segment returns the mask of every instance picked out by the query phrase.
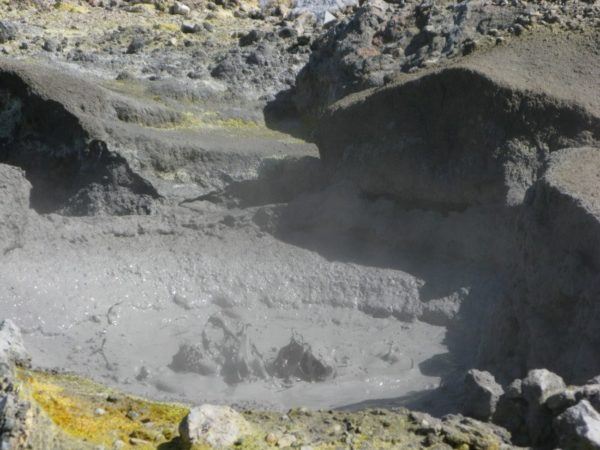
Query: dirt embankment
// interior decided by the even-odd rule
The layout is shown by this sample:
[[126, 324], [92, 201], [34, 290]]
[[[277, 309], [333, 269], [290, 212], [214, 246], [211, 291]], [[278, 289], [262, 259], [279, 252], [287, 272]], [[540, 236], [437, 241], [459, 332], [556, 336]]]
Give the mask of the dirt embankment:
[[[596, 52], [598, 33], [592, 31], [575, 35], [539, 32], [505, 46], [464, 59], [460, 63], [416, 77], [411, 76], [387, 87], [352, 96], [334, 105], [324, 117], [317, 138], [322, 158], [334, 177], [352, 180], [366, 194], [394, 198], [409, 208], [454, 211], [466, 217], [477, 209], [495, 217], [503, 217], [494, 228], [486, 228], [487, 239], [477, 241], [490, 249], [470, 253], [467, 244], [462, 257], [475, 258], [485, 264], [495, 259], [512, 281], [501, 302], [489, 305], [490, 317], [482, 328], [479, 364], [505, 374], [523, 374], [528, 368], [548, 367], [574, 381], [582, 381], [600, 371], [595, 332], [580, 323], [583, 317], [595, 317], [595, 306], [589, 300], [597, 275], [594, 246], [597, 222], [589, 186], [599, 170], [595, 156], [600, 138], [600, 99], [597, 92], [600, 64]], [[565, 173], [568, 167], [569, 194], [563, 194], [556, 173]], [[458, 242], [473, 239], [472, 228], [466, 226], [453, 237]], [[495, 249], [499, 239], [504, 240], [500, 254]], [[575, 174], [577, 164], [581, 164], [580, 179]], [[422, 240], [437, 239], [423, 234]]]

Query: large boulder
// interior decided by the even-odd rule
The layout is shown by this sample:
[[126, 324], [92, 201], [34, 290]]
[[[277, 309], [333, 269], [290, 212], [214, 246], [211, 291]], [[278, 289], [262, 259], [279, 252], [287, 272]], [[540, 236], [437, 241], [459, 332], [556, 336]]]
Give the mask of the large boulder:
[[600, 449], [600, 415], [591, 405], [587, 400], [582, 400], [576, 405], [571, 407], [554, 419], [553, 425], [559, 439], [559, 443], [563, 448], [571, 450], [585, 450]]
[[565, 383], [561, 377], [545, 369], [536, 369], [529, 372], [526, 378], [522, 380], [522, 395], [527, 403], [527, 413], [525, 417], [525, 421], [528, 429], [529, 438], [532, 443], [536, 445], [540, 445], [552, 439], [552, 412], [545, 404], [548, 398], [554, 394], [561, 391], [565, 388]]
[[465, 377], [464, 388], [465, 386], [463, 413], [476, 419], [486, 421], [490, 419], [495, 412], [498, 401], [500, 397], [504, 392], [502, 388], [496, 381], [493, 375], [488, 372], [473, 369], [468, 371]]
[[559, 376], [545, 369], [534, 369], [529, 372], [526, 378], [522, 380], [521, 388], [522, 395], [530, 405], [540, 406], [543, 405], [550, 396], [562, 390], [566, 387], [563, 379]]
[[25, 179], [23, 171], [17, 168], [0, 164], [0, 256], [16, 248], [20, 247], [23, 243], [23, 235], [28, 222], [29, 210], [29, 198], [31, 187], [28, 181]]
[[16, 364], [23, 365], [29, 364], [30, 358], [24, 345], [20, 331], [16, 325], [11, 320], [2, 320], [0, 324], [0, 450], [25, 448], [29, 446], [28, 437], [30, 426], [30, 403], [19, 398], [18, 391], [19, 380], [18, 382], [15, 368]]
[[227, 448], [233, 446], [235, 442], [243, 436], [251, 431], [251, 427], [244, 417], [231, 408], [226, 406], [217, 406], [206, 404], [201, 406], [192, 408], [189, 413], [182, 421], [179, 429], [181, 438], [186, 445], [202, 444], [211, 446], [211, 448]]
[[26, 365], [30, 362], [30, 357], [25, 347], [23, 339], [19, 328], [10, 320], [7, 319], [0, 322], [0, 363], [3, 362], [9, 365], [14, 364]]

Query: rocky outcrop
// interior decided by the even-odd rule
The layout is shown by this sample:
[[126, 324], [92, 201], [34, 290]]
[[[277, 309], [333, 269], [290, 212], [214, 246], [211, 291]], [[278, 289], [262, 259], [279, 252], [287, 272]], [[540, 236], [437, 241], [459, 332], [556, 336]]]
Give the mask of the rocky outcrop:
[[284, 166], [279, 161], [288, 156], [303, 157], [316, 154], [313, 146], [303, 142], [288, 142], [278, 135], [250, 120], [236, 119], [215, 119], [216, 124], [206, 123], [207, 113], [201, 113], [187, 102], [198, 101], [185, 86], [175, 80], [160, 82], [147, 86], [130, 81], [137, 89], [146, 89], [143, 94], [131, 95], [105, 87], [101, 79], [89, 79], [77, 70], [61, 70], [42, 63], [28, 63], [7, 60], [0, 62], [0, 117], [4, 118], [0, 125], [0, 162], [22, 167], [32, 185], [31, 206], [39, 212], [57, 212], [67, 215], [109, 215], [148, 214], [154, 212], [164, 203], [174, 204], [220, 190], [232, 184], [256, 179], [273, 166]]
[[29, 420], [31, 416], [29, 403], [18, 397], [18, 383], [15, 372], [15, 364], [25, 365], [29, 364], [29, 356], [24, 346], [20, 331], [11, 321], [5, 320], [0, 323], [0, 449], [24, 448], [29, 438]]
[[0, 362], [4, 363], [8, 365], [17, 364], [23, 366], [27, 366], [30, 362], [30, 357], [25, 347], [24, 342], [19, 329], [11, 320], [3, 320], [0, 324]]
[[590, 449], [599, 447], [600, 426], [597, 397], [600, 387], [594, 379], [590, 380], [583, 386], [566, 386], [561, 377], [545, 369], [536, 369], [529, 372], [525, 378], [514, 380], [499, 399], [497, 410], [491, 418], [493, 422], [510, 430], [514, 444], [546, 448], [558, 447], [572, 449]]
[[548, 87], [541, 87], [529, 80], [528, 70], [535, 72], [542, 70], [528, 58], [533, 53], [554, 51], [563, 41], [557, 38], [557, 44], [546, 43], [544, 34], [527, 41], [497, 49], [446, 69], [430, 72], [419, 77], [410, 77], [381, 89], [351, 96], [333, 106], [321, 120], [316, 140], [324, 163], [337, 173], [356, 182], [364, 192], [374, 195], [385, 195], [427, 206], [441, 205], [455, 210], [478, 204], [495, 203], [511, 205], [520, 204], [526, 191], [536, 179], [549, 153], [576, 143], [594, 142], [600, 139], [600, 107], [593, 92], [592, 77], [600, 74], [600, 63], [581, 61], [590, 74], [581, 75], [581, 91], [569, 90], [563, 83], [571, 81], [572, 73], [564, 71], [563, 64], [570, 62], [570, 51], [585, 51], [589, 54], [596, 35], [586, 36], [566, 46], [554, 61], [539, 61], [548, 77]]
[[401, 1], [369, 0], [362, 2], [356, 13], [343, 18], [315, 41], [309, 61], [297, 78], [296, 104], [301, 112], [307, 115], [319, 115], [328, 106], [349, 94], [373, 87], [380, 87], [394, 79], [400, 72], [415, 73], [437, 66], [442, 66], [456, 58], [498, 45], [515, 36], [536, 28], [575, 28], [592, 25], [600, 13], [584, 1], [571, 2], [560, 9], [556, 3], [546, 1], [509, 3], [497, 0], [493, 1], [470, 0], [458, 2], [413, 0]]

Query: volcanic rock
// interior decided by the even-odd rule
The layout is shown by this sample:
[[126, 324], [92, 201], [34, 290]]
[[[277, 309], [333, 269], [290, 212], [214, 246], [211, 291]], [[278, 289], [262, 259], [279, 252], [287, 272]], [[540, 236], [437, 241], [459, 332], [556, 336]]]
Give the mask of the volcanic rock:
[[309, 345], [300, 341], [293, 337], [288, 345], [280, 349], [277, 356], [270, 366], [270, 370], [273, 375], [282, 378], [289, 379], [294, 377], [308, 382], [314, 382], [323, 381], [331, 377], [335, 374], [334, 366], [323, 350], [315, 350]]
[[9, 21], [1, 20], [0, 23], [0, 44], [3, 44], [9, 41], [16, 39], [17, 35], [17, 28], [15, 24]]
[[30, 362], [30, 355], [26, 349], [19, 328], [10, 320], [6, 319], [0, 322], [0, 363], [11, 365], [13, 364], [26, 365]]
[[184, 444], [190, 445], [199, 444], [207, 444], [214, 448], [224, 448], [232, 446], [241, 437], [249, 432], [251, 428], [250, 425], [241, 415], [231, 408], [226, 406], [217, 406], [205, 404], [201, 406], [192, 408], [189, 413], [182, 421], [179, 429], [181, 438]]
[[499, 398], [504, 393], [502, 388], [495, 380], [491, 373], [472, 369], [465, 375], [465, 395], [463, 413], [479, 420], [486, 421], [490, 419], [495, 412]]
[[600, 449], [600, 415], [590, 404], [587, 400], [582, 400], [576, 405], [569, 408], [563, 413], [554, 419], [553, 425], [556, 432], [559, 437], [559, 443], [563, 448], [577, 450]]
[[180, 2], [176, 1], [173, 5], [170, 10], [171, 14], [177, 15], [181, 15], [185, 16], [189, 15], [191, 11], [190, 7]]

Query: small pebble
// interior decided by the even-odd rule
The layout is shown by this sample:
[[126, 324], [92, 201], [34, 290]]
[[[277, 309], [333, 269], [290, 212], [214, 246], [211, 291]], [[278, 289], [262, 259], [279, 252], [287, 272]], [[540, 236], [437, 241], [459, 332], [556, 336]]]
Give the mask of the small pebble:
[[142, 439], [136, 438], [130, 438], [129, 440], [130, 444], [136, 446], [141, 445], [139, 446], [145, 445], [149, 445], [150, 443], [151, 442]]
[[278, 440], [276, 435], [273, 433], [268, 433], [265, 438], [265, 441], [270, 445], [274, 445], [276, 444]]
[[140, 415], [136, 412], [131, 410], [126, 413], [126, 417], [130, 419], [131, 420], [136, 420]]
[[295, 436], [288, 434], [287, 434], [282, 436], [282, 437], [278, 439], [277, 444], [280, 447], [289, 447], [293, 445], [296, 441], [297, 440]]

